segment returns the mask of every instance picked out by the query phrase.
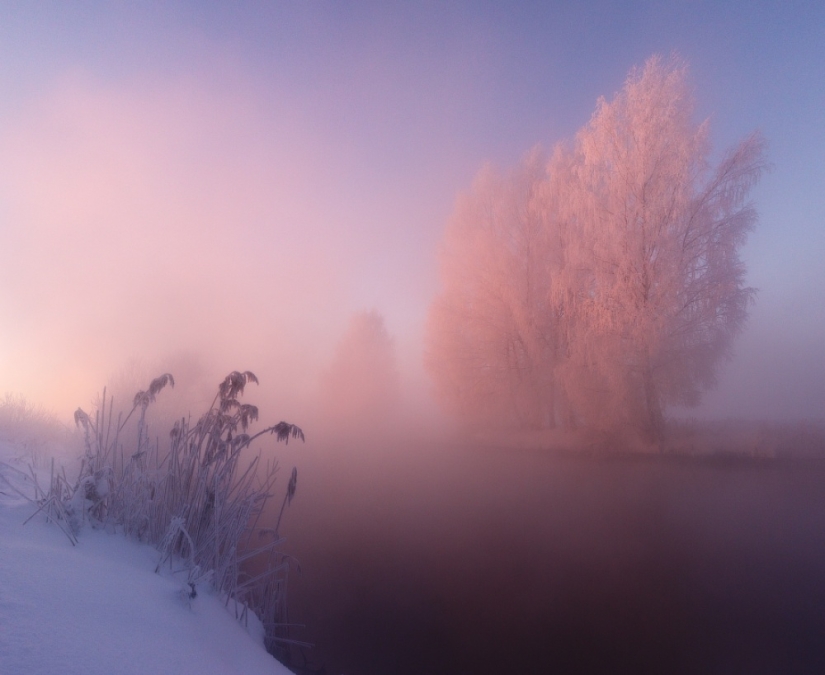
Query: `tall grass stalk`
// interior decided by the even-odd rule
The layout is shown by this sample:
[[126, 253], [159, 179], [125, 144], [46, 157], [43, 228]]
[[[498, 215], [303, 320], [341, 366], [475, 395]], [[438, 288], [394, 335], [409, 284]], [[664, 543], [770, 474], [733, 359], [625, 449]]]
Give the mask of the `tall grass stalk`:
[[[91, 416], [78, 408], [74, 421], [83, 429], [85, 448], [78, 480], [70, 485], [64, 474], [55, 476], [40, 501], [50, 518], [61, 523], [73, 544], [84, 521], [112, 527], [135, 539], [152, 544], [161, 552], [156, 571], [168, 564], [173, 570], [186, 573], [189, 597], [196, 597], [198, 585], [208, 584], [233, 606], [237, 617], [245, 622], [250, 608], [258, 615], [265, 628], [266, 648], [277, 657], [292, 641], [289, 636], [286, 609], [286, 582], [289, 569], [288, 558], [277, 549], [282, 540], [276, 530], [256, 530], [257, 523], [274, 491], [278, 467], [277, 460], [264, 461], [260, 453], [245, 464], [240, 457], [259, 436], [272, 435], [279, 441], [305, 437], [301, 428], [283, 421], [251, 435], [248, 427], [259, 418], [257, 406], [239, 402], [247, 383], [258, 381], [253, 373], [234, 371], [223, 380], [209, 409], [193, 424], [189, 418], [180, 418], [171, 430], [167, 449], [151, 439], [145, 413], [165, 386], [174, 387], [174, 378], [167, 373], [155, 379], [146, 390], [136, 393], [130, 413], [115, 418], [113, 402], [103, 394], [100, 408]], [[264, 571], [251, 578], [243, 570], [252, 561], [265, 560]], [[294, 496], [297, 474], [294, 468], [283, 503], [287, 504]], [[127, 439], [127, 422], [137, 417], [133, 439]]]

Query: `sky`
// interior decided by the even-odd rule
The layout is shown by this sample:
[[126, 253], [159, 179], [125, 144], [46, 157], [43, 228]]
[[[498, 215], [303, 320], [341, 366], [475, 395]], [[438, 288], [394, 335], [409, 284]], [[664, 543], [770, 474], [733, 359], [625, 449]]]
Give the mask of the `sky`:
[[821, 418], [825, 415], [825, 128], [825, 6], [818, 2], [694, 2], [678, 2], [394, 3], [277, 2], [3, 3], [0, 14], [0, 391], [18, 392], [64, 415], [89, 401], [112, 374], [134, 359], [152, 364], [194, 353], [211, 371], [254, 370], [285, 415], [312, 392], [355, 311], [376, 310], [395, 339], [403, 376], [411, 389], [428, 390], [421, 362], [424, 319], [438, 287], [437, 250], [456, 198], [486, 162], [509, 168], [537, 143], [548, 149], [586, 124], [599, 98], [619, 91], [629, 70], [652, 55], [676, 52], [690, 64], [699, 120], [709, 117], [716, 156], [758, 128], [767, 139], [772, 170], [751, 193], [761, 219], [743, 251], [750, 285], [760, 289], [749, 322], [719, 380], [695, 414], [708, 417]]

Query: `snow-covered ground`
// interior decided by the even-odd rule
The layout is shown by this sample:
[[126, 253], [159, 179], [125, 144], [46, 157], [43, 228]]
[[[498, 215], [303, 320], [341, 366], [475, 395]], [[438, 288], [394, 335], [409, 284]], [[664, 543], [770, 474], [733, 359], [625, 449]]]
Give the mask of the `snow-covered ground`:
[[[59, 528], [40, 514], [23, 524], [36, 509], [18, 493], [33, 495], [33, 481], [25, 476], [28, 461], [19, 445], [0, 441], [0, 674], [5, 675], [110, 675], [175, 673], [185, 675], [286, 675], [291, 673], [264, 650], [261, 624], [242, 626], [220, 599], [204, 588], [190, 601], [179, 580], [154, 572], [159, 554], [152, 548], [113, 534], [87, 527], [82, 530], [76, 547]], [[41, 484], [48, 484], [48, 472], [40, 468]]]

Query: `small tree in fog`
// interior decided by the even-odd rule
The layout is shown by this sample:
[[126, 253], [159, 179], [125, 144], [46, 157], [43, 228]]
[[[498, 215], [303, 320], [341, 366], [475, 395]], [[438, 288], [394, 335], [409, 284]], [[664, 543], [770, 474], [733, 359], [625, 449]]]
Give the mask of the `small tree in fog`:
[[467, 419], [475, 415], [511, 426], [553, 426], [557, 421], [615, 431], [629, 426], [655, 441], [661, 438], [664, 406], [671, 403], [694, 404], [715, 379], [718, 366], [744, 323], [753, 291], [745, 286], [739, 251], [755, 221], [755, 212], [744, 200], [764, 169], [762, 139], [754, 134], [728, 153], [716, 170], [710, 170], [707, 126], [692, 123], [693, 105], [683, 63], [654, 57], [640, 70], [632, 71], [622, 91], [610, 102], [601, 99], [592, 120], [579, 133], [572, 149], [558, 148], [544, 169], [534, 152], [519, 170], [502, 178], [485, 168], [468, 196], [461, 198], [446, 232], [441, 261], [443, 292], [434, 302], [429, 315], [428, 364], [442, 398]]
[[337, 346], [332, 363], [321, 379], [321, 402], [324, 416], [339, 428], [354, 429], [363, 424], [379, 424], [387, 420], [399, 408], [400, 386], [394, 343], [386, 329], [382, 315], [375, 311], [358, 312], [352, 317], [347, 331]]

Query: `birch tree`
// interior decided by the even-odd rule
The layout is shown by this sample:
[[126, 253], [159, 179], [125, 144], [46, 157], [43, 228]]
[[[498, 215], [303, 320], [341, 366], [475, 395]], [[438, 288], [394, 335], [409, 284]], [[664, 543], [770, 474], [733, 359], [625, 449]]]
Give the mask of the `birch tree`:
[[742, 329], [754, 291], [745, 285], [745, 269], [738, 253], [756, 219], [755, 210], [744, 200], [764, 169], [763, 142], [758, 134], [751, 135], [730, 151], [714, 171], [709, 164], [708, 124], [693, 124], [694, 106], [684, 63], [652, 57], [642, 69], [632, 71], [622, 91], [610, 102], [600, 100], [592, 120], [577, 136], [572, 162], [573, 168], [566, 201], [567, 215], [579, 229], [576, 244], [588, 276], [579, 306], [584, 320], [576, 338], [576, 357], [586, 374], [579, 389], [579, 401], [587, 403], [589, 421], [610, 427], [632, 425], [652, 440], [661, 440], [664, 408], [670, 403], [696, 404], [702, 391], [714, 384], [720, 361], [729, 353], [734, 338]]
[[471, 423], [484, 420], [497, 426], [542, 426], [552, 422], [553, 399], [553, 326], [545, 307], [549, 288], [546, 230], [537, 194], [544, 177], [544, 162], [539, 150], [529, 154], [517, 170], [502, 176], [488, 165], [479, 173], [470, 192], [459, 200], [446, 232], [441, 252], [441, 274], [444, 290], [433, 304], [429, 317], [427, 362], [441, 399], [464, 420]]
[[697, 404], [703, 391], [714, 384], [719, 365], [745, 322], [754, 291], [745, 285], [745, 268], [738, 254], [757, 217], [746, 197], [765, 168], [763, 139], [754, 133], [726, 154], [716, 169], [711, 167], [707, 123], [694, 124], [694, 103], [683, 62], [653, 57], [640, 69], [632, 70], [622, 90], [609, 102], [601, 98], [590, 122], [580, 131], [570, 149], [559, 145], [546, 166], [534, 151], [517, 171], [501, 176], [488, 167], [480, 173], [469, 194], [460, 199], [445, 234], [441, 263], [443, 289], [432, 305], [429, 318], [427, 362], [441, 397], [461, 416], [516, 426], [582, 425], [608, 431], [632, 430], [655, 442], [662, 439], [664, 412], [668, 404]]

